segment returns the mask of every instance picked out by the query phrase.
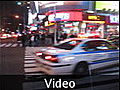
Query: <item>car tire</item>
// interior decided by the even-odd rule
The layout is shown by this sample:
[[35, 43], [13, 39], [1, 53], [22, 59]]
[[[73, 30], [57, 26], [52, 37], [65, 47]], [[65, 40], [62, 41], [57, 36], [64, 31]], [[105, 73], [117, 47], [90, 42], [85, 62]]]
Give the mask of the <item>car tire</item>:
[[87, 76], [91, 75], [89, 74], [89, 70], [88, 63], [86, 62], [81, 62], [77, 64], [73, 72], [74, 75]]

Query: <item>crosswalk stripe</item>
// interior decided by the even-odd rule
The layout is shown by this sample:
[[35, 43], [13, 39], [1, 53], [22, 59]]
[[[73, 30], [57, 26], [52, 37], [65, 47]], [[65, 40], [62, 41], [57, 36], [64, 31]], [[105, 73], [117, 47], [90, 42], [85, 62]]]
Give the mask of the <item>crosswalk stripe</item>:
[[41, 70], [38, 68], [24, 68], [25, 73], [35, 72], [39, 72]]
[[2, 47], [6, 45], [8, 43], [3, 43], [5, 44], [1, 44], [0, 47]]
[[35, 63], [35, 60], [30, 60], [32, 61], [24, 61], [25, 64], [30, 63]]
[[10, 43], [5, 46], [6, 47], [8, 47], [12, 45], [12, 43]]
[[11, 46], [11, 47], [15, 47], [19, 44], [16, 43]]
[[0, 43], [0, 47], [17, 47], [17, 46], [21, 47], [22, 45], [23, 44], [13, 43], [2, 43], [1, 45]]
[[36, 64], [24, 64], [25, 69], [26, 68], [31, 67], [36, 67]]
[[32, 59], [36, 59], [35, 58], [31, 57], [32, 58], [28, 57], [23, 58], [28, 60]]
[[24, 75], [46, 75], [43, 73], [40, 72], [36, 73], [28, 73]]
[[34, 56], [26, 55], [25, 56], [26, 58], [31, 57], [32, 57]]

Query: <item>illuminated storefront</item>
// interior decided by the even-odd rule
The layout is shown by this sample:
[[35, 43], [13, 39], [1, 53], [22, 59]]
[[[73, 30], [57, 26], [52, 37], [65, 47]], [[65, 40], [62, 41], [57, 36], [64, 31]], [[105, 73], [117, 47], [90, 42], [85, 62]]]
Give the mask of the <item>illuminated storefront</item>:
[[115, 37], [119, 37], [119, 15], [111, 15], [107, 17], [106, 28], [106, 35], [108, 35], [112, 33]]
[[53, 33], [55, 28], [56, 30], [56, 26], [55, 23], [57, 23], [57, 27], [59, 30], [59, 32], [63, 32], [68, 34], [72, 34], [79, 33], [80, 29], [80, 24], [82, 20], [82, 12], [74, 10], [75, 11], [66, 11], [56, 12], [56, 14], [53, 13], [48, 15], [48, 22], [46, 23], [45, 24], [46, 27], [49, 27], [49, 31], [52, 32], [53, 30]]
[[75, 10], [77, 11], [65, 11], [57, 12], [56, 15], [54, 13], [50, 14], [49, 13], [48, 20], [48, 24], [46, 24], [46, 27], [49, 27], [50, 33], [52, 29], [54, 33], [54, 29], [56, 28], [55, 25], [56, 22], [59, 23], [59, 27], [57, 28], [60, 28], [59, 32], [64, 32], [68, 34], [78, 34], [78, 36], [82, 36], [84, 33], [84, 37], [90, 37], [95, 36], [100, 38], [104, 38], [104, 32], [105, 16], [92, 14], [85, 13]]
[[106, 20], [105, 22], [105, 16], [101, 15], [92, 14], [84, 13], [83, 16], [83, 22], [86, 27], [82, 28], [84, 27], [81, 27], [82, 33], [87, 33], [87, 35], [94, 36], [102, 38], [104, 38], [104, 32]]

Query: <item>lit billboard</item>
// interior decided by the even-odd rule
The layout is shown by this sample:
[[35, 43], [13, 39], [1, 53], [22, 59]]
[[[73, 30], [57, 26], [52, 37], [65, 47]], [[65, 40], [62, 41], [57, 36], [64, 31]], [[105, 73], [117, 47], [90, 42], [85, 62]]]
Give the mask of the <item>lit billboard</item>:
[[110, 18], [110, 23], [119, 23], [119, 16], [117, 15], [111, 15]]
[[82, 21], [82, 12], [72, 12], [68, 11], [70, 12], [62, 12], [56, 13], [56, 16], [54, 13], [49, 15], [48, 18], [49, 21], [54, 21], [52, 22], [57, 21]]
[[96, 1], [96, 2], [95, 6], [96, 10], [101, 10], [105, 9], [108, 10], [109, 9], [113, 10], [116, 9], [114, 10], [119, 11], [119, 1]]
[[94, 6], [94, 2], [96, 1], [39, 1], [38, 4], [39, 2], [38, 6], [39, 4], [39, 13], [43, 13], [53, 10], [69, 9], [81, 9], [90, 10], [94, 10], [95, 9]]

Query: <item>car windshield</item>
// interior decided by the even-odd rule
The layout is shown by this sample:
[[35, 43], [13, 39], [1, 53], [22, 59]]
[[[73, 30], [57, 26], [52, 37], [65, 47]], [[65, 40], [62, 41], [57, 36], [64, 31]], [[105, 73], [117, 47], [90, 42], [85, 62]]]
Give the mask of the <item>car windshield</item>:
[[63, 43], [57, 44], [59, 45], [54, 45], [54, 47], [67, 50], [71, 50], [72, 49], [79, 44], [80, 44], [81, 40], [71, 40]]

